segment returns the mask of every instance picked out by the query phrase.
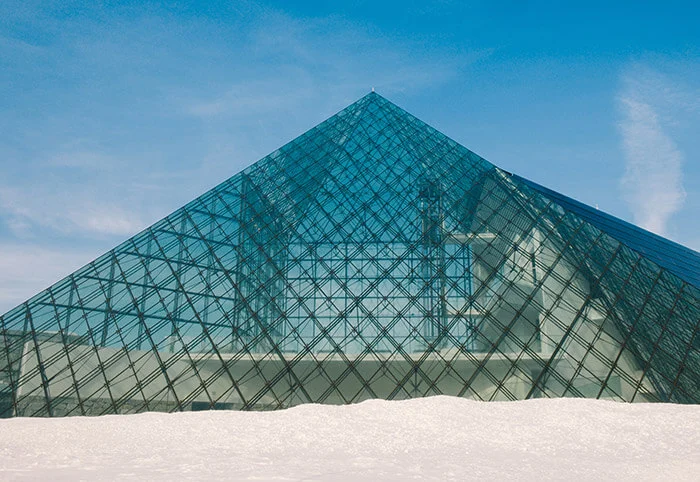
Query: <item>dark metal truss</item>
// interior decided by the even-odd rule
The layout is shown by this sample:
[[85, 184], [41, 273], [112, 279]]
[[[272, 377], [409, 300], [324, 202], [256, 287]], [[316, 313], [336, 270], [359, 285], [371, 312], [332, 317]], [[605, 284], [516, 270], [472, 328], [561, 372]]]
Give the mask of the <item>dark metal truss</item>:
[[537, 397], [590, 397], [629, 401], [700, 402], [699, 254], [658, 237], [499, 169], [376, 94], [372, 93], [21, 305], [0, 317], [0, 416], [53, 416], [210, 409], [274, 409], [306, 402], [349, 403], [371, 398], [397, 399], [448, 393], [483, 400], [513, 400]]

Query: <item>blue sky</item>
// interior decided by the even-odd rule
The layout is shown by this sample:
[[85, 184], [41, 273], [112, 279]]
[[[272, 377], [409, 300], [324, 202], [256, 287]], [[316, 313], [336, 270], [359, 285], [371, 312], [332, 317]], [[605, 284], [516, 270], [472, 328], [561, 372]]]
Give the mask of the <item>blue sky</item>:
[[654, 9], [635, 2], [587, 2], [581, 7], [562, 6], [565, 2], [392, 2], [272, 2], [123, 2], [3, 0], [0, 4], [0, 312], [6, 311], [369, 92], [371, 88], [499, 166], [700, 250], [700, 36], [697, 26], [700, 8], [692, 3], [656, 2]]

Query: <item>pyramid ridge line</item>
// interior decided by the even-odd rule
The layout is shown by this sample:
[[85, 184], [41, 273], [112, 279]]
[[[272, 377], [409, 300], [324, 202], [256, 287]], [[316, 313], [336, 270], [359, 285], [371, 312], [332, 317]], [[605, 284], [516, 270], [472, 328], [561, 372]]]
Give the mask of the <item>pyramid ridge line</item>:
[[700, 257], [700, 252], [690, 247], [659, 234], [653, 232], [631, 222], [614, 215], [603, 209], [599, 209], [592, 206], [583, 201], [559, 192], [553, 189], [514, 173], [507, 173], [511, 176], [523, 181], [528, 184], [534, 185], [539, 188], [563, 197], [576, 203], [587, 210], [604, 216], [633, 229], [642, 231], [646, 234], [651, 236], [661, 241], [672, 244], [697, 256]]

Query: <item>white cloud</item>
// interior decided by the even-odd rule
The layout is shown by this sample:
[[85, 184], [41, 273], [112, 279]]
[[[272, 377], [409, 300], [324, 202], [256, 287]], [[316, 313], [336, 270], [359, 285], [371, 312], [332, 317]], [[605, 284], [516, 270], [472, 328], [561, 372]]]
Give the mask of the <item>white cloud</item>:
[[0, 315], [86, 264], [99, 255], [100, 251], [77, 251], [62, 249], [51, 249], [34, 244], [2, 243], [0, 247]]
[[296, 19], [279, 12], [268, 11], [258, 17], [247, 37], [239, 54], [243, 58], [254, 60], [240, 66], [230, 85], [201, 97], [201, 88], [194, 92], [184, 110], [191, 114], [200, 117], [223, 115], [246, 115], [280, 112], [289, 107], [297, 107], [304, 103], [307, 111], [309, 101], [318, 104], [319, 99], [328, 99], [332, 102], [353, 100], [374, 88], [383, 95], [440, 85], [456, 75], [459, 69], [490, 53], [490, 51], [448, 52], [431, 48], [427, 42], [392, 39], [367, 27], [333, 17], [328, 18]]
[[109, 170], [115, 163], [115, 159], [102, 153], [89, 150], [77, 150], [69, 152], [63, 153], [53, 156], [46, 160], [46, 164], [50, 167], [101, 170]]
[[36, 230], [47, 229], [65, 235], [112, 236], [121, 236], [132, 235], [144, 228], [145, 224], [140, 215], [130, 212], [113, 202], [96, 201], [97, 194], [78, 190], [73, 192], [70, 185], [58, 191], [42, 184], [34, 186], [31, 190], [5, 186], [0, 186], [0, 219], [4, 219], [7, 226], [18, 238], [33, 237]]
[[139, 216], [128, 212], [116, 206], [97, 206], [81, 211], [69, 213], [69, 219], [73, 221], [75, 225], [84, 230], [107, 235], [122, 235], [129, 236], [134, 234], [146, 227], [144, 223]]
[[240, 82], [230, 86], [227, 91], [208, 100], [196, 101], [186, 108], [190, 114], [200, 117], [208, 117], [222, 114], [231, 115], [249, 115], [253, 113], [257, 115], [278, 111], [282, 108], [291, 106], [305, 98], [310, 98], [313, 92], [311, 86], [297, 75], [291, 73], [287, 78], [294, 78], [294, 86], [282, 83], [278, 80], [259, 79], [255, 81], [248, 81]]
[[683, 185], [683, 168], [684, 156], [670, 135], [666, 125], [673, 122], [672, 117], [662, 116], [659, 105], [680, 97], [673, 84], [654, 72], [644, 68], [636, 67], [626, 73], [623, 79], [623, 90], [619, 98], [619, 102], [622, 118], [620, 125], [624, 153], [626, 161], [625, 172], [621, 181], [621, 187], [624, 198], [632, 211], [635, 223], [651, 231], [661, 235], [667, 235], [668, 222], [672, 215], [682, 208], [686, 195]]

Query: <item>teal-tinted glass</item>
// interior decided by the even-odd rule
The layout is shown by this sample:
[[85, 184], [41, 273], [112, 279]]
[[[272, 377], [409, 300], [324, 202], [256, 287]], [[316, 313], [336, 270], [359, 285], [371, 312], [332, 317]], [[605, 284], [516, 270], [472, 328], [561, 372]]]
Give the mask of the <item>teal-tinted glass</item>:
[[375, 397], [393, 399], [448, 393], [487, 401], [569, 396], [635, 401], [700, 402], [700, 357], [698, 267], [681, 259], [695, 259], [696, 253], [591, 211], [569, 199], [499, 169], [376, 94], [372, 93], [0, 318], [0, 416], [43, 416], [211, 409], [274, 409], [307, 402], [348, 403]]

